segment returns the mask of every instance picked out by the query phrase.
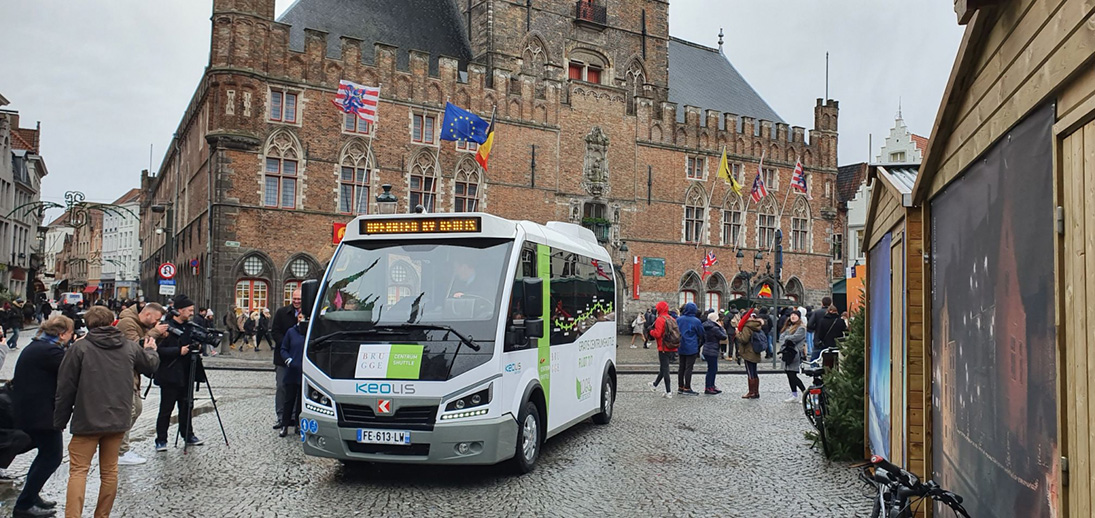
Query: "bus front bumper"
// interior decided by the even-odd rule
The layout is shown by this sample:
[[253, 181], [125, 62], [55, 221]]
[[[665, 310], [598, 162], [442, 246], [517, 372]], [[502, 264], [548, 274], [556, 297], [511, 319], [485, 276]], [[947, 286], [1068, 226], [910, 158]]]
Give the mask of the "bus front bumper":
[[515, 453], [517, 436], [517, 423], [511, 413], [497, 418], [469, 420], [465, 422], [436, 423], [431, 431], [411, 430], [411, 445], [378, 445], [357, 443], [358, 428], [350, 427], [340, 428], [335, 420], [327, 418], [314, 418], [318, 425], [316, 433], [303, 433], [304, 452], [308, 455], [354, 461], [395, 463], [448, 464], [495, 464], [512, 457]]

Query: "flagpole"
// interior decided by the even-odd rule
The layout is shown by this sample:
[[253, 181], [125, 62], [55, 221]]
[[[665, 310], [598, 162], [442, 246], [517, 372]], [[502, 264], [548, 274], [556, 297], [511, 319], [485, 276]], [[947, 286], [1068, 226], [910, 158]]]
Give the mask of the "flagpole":
[[[367, 142], [366, 164], [369, 165], [369, 160], [373, 160], [373, 179], [377, 176], [376, 172], [379, 168], [378, 162], [373, 154], [373, 144], [378, 126], [379, 116], [379, 92], [382, 88], [382, 83], [377, 84], [378, 95], [377, 110], [374, 111], [374, 118], [369, 129], [369, 138]], [[370, 201], [366, 199], [366, 207]], [[370, 123], [366, 121], [368, 125]]]

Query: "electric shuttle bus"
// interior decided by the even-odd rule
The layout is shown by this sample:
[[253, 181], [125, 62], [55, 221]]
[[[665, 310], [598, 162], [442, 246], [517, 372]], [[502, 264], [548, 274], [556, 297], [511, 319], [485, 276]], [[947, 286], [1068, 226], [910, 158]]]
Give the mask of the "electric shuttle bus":
[[570, 223], [513, 221], [482, 213], [462, 213], [449, 215], [423, 214], [360, 217], [351, 222], [322, 280], [306, 282], [302, 289], [305, 313], [311, 314], [303, 370], [301, 436], [306, 454], [352, 461], [440, 464], [493, 464], [509, 459], [522, 474], [535, 466], [543, 441], [588, 417], [603, 425], [611, 420], [616, 392], [615, 282], [611, 259], [590, 230]]

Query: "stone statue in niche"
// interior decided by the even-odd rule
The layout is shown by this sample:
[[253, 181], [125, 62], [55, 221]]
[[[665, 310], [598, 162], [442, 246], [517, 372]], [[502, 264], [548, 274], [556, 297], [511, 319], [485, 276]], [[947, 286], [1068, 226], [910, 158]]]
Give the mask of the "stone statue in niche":
[[571, 213], [570, 220], [573, 222], [578, 222], [580, 219], [580, 210], [579, 206], [575, 204], [571, 206]]
[[607, 195], [609, 188], [609, 172], [607, 158], [607, 148], [609, 144], [609, 140], [599, 126], [594, 126], [589, 134], [585, 137], [586, 147], [582, 184], [589, 194], [596, 198]]

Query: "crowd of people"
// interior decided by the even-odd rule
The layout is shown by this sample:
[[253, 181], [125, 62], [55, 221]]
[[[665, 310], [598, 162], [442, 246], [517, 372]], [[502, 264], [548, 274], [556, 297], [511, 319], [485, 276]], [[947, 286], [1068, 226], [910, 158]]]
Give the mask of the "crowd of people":
[[671, 310], [667, 302], [661, 301], [644, 313], [639, 313], [631, 323], [632, 337], [630, 348], [638, 348], [637, 342], [641, 340], [643, 349], [654, 343], [658, 353], [659, 373], [650, 386], [653, 391], [659, 391], [659, 385], [664, 382], [664, 397], [673, 398], [670, 376], [670, 365], [675, 361], [678, 367], [676, 395], [699, 395], [691, 386], [696, 360], [701, 358], [706, 365], [704, 395], [716, 395], [722, 392], [715, 384], [719, 359], [745, 364], [748, 388], [742, 399], [756, 399], [760, 397], [758, 364], [777, 353], [788, 380], [790, 395], [786, 402], [798, 401], [806, 387], [798, 376], [803, 360], [815, 361], [825, 348], [836, 347], [836, 342], [845, 335], [849, 326], [848, 312], [840, 313], [829, 297], [824, 297], [819, 308], [785, 307], [775, 316], [766, 306], [758, 309], [719, 311], [712, 308], [701, 314], [696, 303], [688, 302], [676, 310]]

